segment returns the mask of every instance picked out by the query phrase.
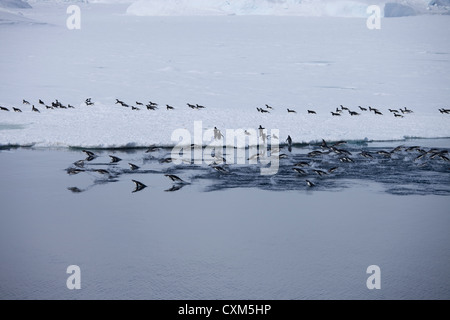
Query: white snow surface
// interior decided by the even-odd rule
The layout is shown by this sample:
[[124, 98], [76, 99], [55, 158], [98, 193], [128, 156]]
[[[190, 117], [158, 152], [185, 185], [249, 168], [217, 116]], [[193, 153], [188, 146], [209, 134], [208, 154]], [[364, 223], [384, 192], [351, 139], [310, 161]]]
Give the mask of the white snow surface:
[[[217, 127], [225, 133], [227, 129], [255, 129], [260, 125], [268, 129], [279, 129], [281, 141], [290, 135], [295, 143], [325, 140], [399, 140], [409, 137], [433, 138], [450, 136], [450, 115], [440, 114], [438, 108], [450, 108], [450, 49], [448, 16], [420, 16], [396, 19], [382, 19], [382, 30], [368, 30], [364, 19], [297, 17], [219, 16], [209, 17], [138, 17], [126, 14], [129, 4], [80, 4], [82, 15], [81, 30], [67, 30], [66, 25], [66, 4], [34, 3], [33, 8], [17, 12], [17, 23], [0, 24], [0, 37], [5, 44], [0, 52], [0, 105], [10, 109], [14, 106], [22, 109], [22, 113], [0, 111], [0, 145], [32, 145], [40, 147], [144, 147], [150, 145], [173, 145], [172, 132], [183, 127], [193, 134], [195, 121], [202, 121], [204, 129]], [[341, 104], [359, 112], [358, 106], [379, 108], [384, 115], [380, 117], [365, 111], [359, 116], [332, 117], [330, 113]], [[161, 109], [133, 111], [114, 104], [116, 97], [128, 103], [156, 101]], [[39, 98], [48, 104], [57, 99], [63, 103], [75, 105], [76, 109], [48, 110], [37, 102]], [[386, 109], [411, 108], [415, 113], [397, 119]], [[270, 114], [261, 114], [255, 109], [267, 104], [275, 108]], [[185, 103], [197, 103], [207, 107], [203, 110], [190, 110]], [[30, 106], [22, 105], [22, 99], [28, 100], [40, 110], [39, 114], [32, 112]], [[92, 97], [95, 106], [85, 106], [83, 100]], [[173, 105], [176, 110], [165, 110], [165, 104]], [[288, 114], [286, 108], [296, 109], [297, 114]], [[307, 109], [315, 110], [318, 115], [307, 115]], [[39, 23], [19, 23], [25, 20]]]

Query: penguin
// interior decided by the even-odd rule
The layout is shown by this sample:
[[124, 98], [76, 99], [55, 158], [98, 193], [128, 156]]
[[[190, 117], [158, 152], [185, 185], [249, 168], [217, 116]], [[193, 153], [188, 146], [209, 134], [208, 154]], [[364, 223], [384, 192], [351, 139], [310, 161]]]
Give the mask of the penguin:
[[325, 153], [323, 153], [320, 151], [316, 150], [316, 151], [309, 152], [307, 155], [307, 156], [312, 157], [313, 157], [324, 154]]
[[162, 159], [158, 162], [163, 163], [171, 163], [172, 162], [172, 158], [165, 158], [163, 159]]
[[391, 153], [381, 150], [376, 152], [378, 155], [386, 156], [384, 157], [390, 157], [391, 155]]
[[156, 106], [149, 104], [147, 106], [146, 104], [147, 110], [155, 110], [158, 108]]
[[259, 136], [262, 136], [264, 132], [263, 130], [265, 130], [265, 128], [263, 128], [260, 124], [258, 129], [259, 133]]
[[82, 152], [83, 152], [89, 157], [96, 157], [96, 156], [93, 152], [86, 150], [82, 150]]
[[354, 161], [354, 160], [348, 157], [343, 157], [339, 159], [341, 162], [349, 163], [353, 163]]
[[306, 180], [306, 182], [307, 186], [311, 188], [315, 186], [315, 184], [309, 180]]
[[292, 138], [290, 136], [289, 134], [286, 140], [287, 143], [290, 147], [292, 144]]
[[266, 108], [269, 109], [273, 110], [273, 107], [272, 107], [267, 104], [265, 104]]
[[287, 108], [287, 112], [290, 113], [296, 113], [296, 111], [292, 109]]
[[117, 163], [121, 161], [122, 159], [118, 157], [110, 155], [108, 156], [111, 158], [111, 162], [109, 163]]
[[136, 105], [140, 105], [143, 106], [143, 103], [136, 101], [136, 103], [135, 101]]
[[25, 104], [30, 105], [30, 101], [29, 103], [28, 101], [23, 99], [23, 102], [21, 103]]
[[32, 111], [35, 112], [40, 113], [40, 111], [36, 108], [35, 108], [33, 104], [32, 109]]
[[298, 162], [294, 164], [294, 167], [308, 167], [311, 165], [307, 162]]
[[192, 109], [196, 109], [196, 106], [191, 104], [187, 103], [187, 106]]
[[214, 127], [214, 139], [219, 140], [224, 137], [223, 135], [217, 127]]
[[45, 104], [40, 98], [39, 100], [39, 104], [45, 105]]
[[76, 109], [75, 108], [75, 107], [69, 104], [68, 103], [68, 108]]
[[375, 109], [374, 112], [376, 115], [382, 115], [384, 114], [379, 111], [380, 110]]
[[315, 114], [317, 113], [313, 110], [307, 110], [308, 114]]
[[0, 106], [0, 110], [5, 111], [9, 111], [7, 112], [11, 111], [7, 108]]
[[140, 167], [131, 163], [128, 163], [130, 167], [130, 169], [134, 171], [139, 169]]
[[332, 112], [331, 111], [332, 116], [341, 116], [341, 114], [340, 113]]
[[212, 168], [220, 173], [228, 173], [228, 171], [223, 168], [223, 167], [215, 165], [214, 165], [210, 167], [212, 167]]
[[258, 110], [262, 113], [271, 113], [269, 111], [261, 108]]
[[302, 170], [304, 169], [296, 168], [295, 167], [291, 169], [298, 173], [304, 175], [308, 174], [305, 172], [307, 171]]
[[173, 106], [167, 105], [166, 104], [166, 109], [168, 110], [172, 110], [175, 108]]
[[138, 111], [141, 110], [137, 107], [131, 106], [132, 110], [136, 110]]
[[343, 106], [344, 105], [340, 105], [341, 109], [341, 110], [345, 110], [349, 111], [349, 109], [348, 108]]
[[314, 172], [320, 176], [320, 177], [324, 175], [328, 175], [327, 174], [325, 171], [319, 170], [314, 169], [313, 172]]
[[154, 152], [155, 151], [159, 150], [159, 148], [154, 146], [150, 146], [145, 152], [146, 153]]
[[329, 173], [333, 173], [339, 168], [337, 167], [333, 167], [329, 169], [328, 172]]
[[367, 111], [367, 108], [366, 108], [359, 106], [359, 109], [362, 111]]
[[102, 174], [109, 174], [109, 172], [107, 170], [103, 169], [96, 169], [92, 171]]
[[399, 113], [399, 111], [394, 109], [389, 109], [388, 108], [389, 112], [394, 113]]
[[348, 110], [350, 111], [348, 111], [351, 116], [356, 116], [361, 115], [357, 112], [353, 111]]
[[146, 188], [147, 186], [141, 182], [140, 182], [136, 180], [133, 180], [131, 181], [135, 183], [135, 187], [134, 191], [131, 192], [134, 193], [142, 190]]
[[394, 115], [395, 117], [404, 118], [404, 116], [397, 113], [394, 113]]
[[70, 175], [75, 175], [81, 172], [85, 172], [85, 170], [84, 169], [74, 168], [69, 168], [68, 170], [67, 168], [67, 173]]
[[363, 157], [372, 159], [373, 157], [370, 153], [366, 151], [362, 151], [362, 152], [358, 154]]
[[164, 176], [168, 177], [169, 178], [173, 181], [179, 183], [183, 183], [186, 182], [179, 177], [175, 175], [171, 174], [165, 174]]
[[203, 109], [207, 107], [204, 106], [196, 104], [196, 108], [199, 109]]

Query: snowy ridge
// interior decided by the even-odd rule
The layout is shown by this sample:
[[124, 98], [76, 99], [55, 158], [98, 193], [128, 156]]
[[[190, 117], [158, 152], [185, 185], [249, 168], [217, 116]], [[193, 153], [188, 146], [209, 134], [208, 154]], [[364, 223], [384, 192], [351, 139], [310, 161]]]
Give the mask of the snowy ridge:
[[312, 16], [355, 17], [368, 17], [366, 10], [369, 5], [376, 4], [382, 8], [386, 7], [389, 11], [385, 16], [404, 16], [428, 13], [441, 13], [448, 12], [448, 8], [444, 8], [445, 2], [441, 2], [422, 0], [401, 0], [381, 1], [353, 0], [338, 0], [334, 1], [328, 0], [242, 0], [238, 1], [222, 0], [168, 0], [164, 1], [154, 0], [141, 0], [133, 3], [127, 10], [128, 14], [143, 16], [175, 16], [208, 15], [279, 15]]

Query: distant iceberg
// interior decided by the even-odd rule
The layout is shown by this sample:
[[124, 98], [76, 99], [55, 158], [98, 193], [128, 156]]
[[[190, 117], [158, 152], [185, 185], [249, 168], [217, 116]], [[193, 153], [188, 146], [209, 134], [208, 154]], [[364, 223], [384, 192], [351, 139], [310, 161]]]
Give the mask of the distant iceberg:
[[386, 3], [384, 9], [384, 17], [396, 17], [413, 16], [417, 14], [415, 10], [411, 7], [409, 6], [396, 3]]
[[[214, 15], [268, 15], [281, 16], [285, 15], [296, 16], [312, 16], [317, 17], [321, 16], [342, 17], [368, 17], [367, 8], [375, 2], [383, 9], [385, 17], [398, 17], [411, 16], [419, 14], [444, 14], [449, 12], [450, 0], [390, 0], [377, 2], [369, 0], [248, 0], [139, 0], [132, 3], [127, 10], [128, 14], [140, 16], [191, 16]], [[118, 0], [90, 0], [105, 2]]]

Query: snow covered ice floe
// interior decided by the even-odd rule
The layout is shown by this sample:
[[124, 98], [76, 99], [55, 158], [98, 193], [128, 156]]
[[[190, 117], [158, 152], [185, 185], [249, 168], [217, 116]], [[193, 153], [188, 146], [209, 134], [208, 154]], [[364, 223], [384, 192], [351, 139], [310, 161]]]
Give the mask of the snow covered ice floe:
[[[83, 19], [81, 31], [69, 31], [58, 14], [65, 12], [66, 4], [48, 6], [36, 1], [32, 9], [22, 10], [24, 19], [34, 19], [44, 24], [9, 24], [0, 26], [0, 36], [7, 44], [0, 53], [0, 69], [5, 76], [0, 78], [0, 105], [10, 109], [14, 106], [22, 109], [22, 113], [0, 111], [0, 145], [70, 146], [111, 148], [155, 145], [175, 145], [170, 136], [175, 129], [184, 128], [193, 133], [194, 121], [201, 121], [204, 129], [218, 128], [226, 134], [226, 129], [256, 129], [261, 125], [268, 129], [279, 129], [281, 142], [290, 134], [295, 143], [328, 140], [399, 140], [409, 137], [433, 138], [450, 136], [449, 115], [439, 113], [438, 108], [449, 108], [449, 70], [450, 42], [446, 41], [449, 21], [447, 16], [427, 16], [383, 20], [381, 31], [367, 30], [364, 19], [249, 16], [191, 17], [136, 17], [125, 13], [128, 6], [81, 4]], [[379, 108], [385, 115], [381, 116], [362, 112], [357, 118], [346, 114], [338, 118], [330, 115], [340, 103], [358, 112], [358, 106]], [[135, 101], [146, 103], [150, 100], [160, 103], [160, 109], [135, 111], [114, 105], [116, 97], [136, 107]], [[56, 99], [77, 108], [67, 110], [48, 110], [37, 103], [40, 98], [48, 104]], [[402, 108], [407, 107], [415, 111], [404, 118], [396, 118], [386, 110]], [[255, 108], [270, 104], [275, 108], [270, 114], [260, 114]], [[185, 103], [198, 103], [206, 106], [205, 110], [191, 110]], [[27, 99], [42, 112], [31, 112], [31, 106], [22, 105], [22, 99]], [[91, 96], [95, 106], [85, 106], [83, 100]], [[165, 104], [173, 105], [175, 110], [165, 110]], [[317, 115], [306, 114], [308, 109], [316, 110]], [[287, 113], [286, 108], [295, 109], [297, 114]]]

